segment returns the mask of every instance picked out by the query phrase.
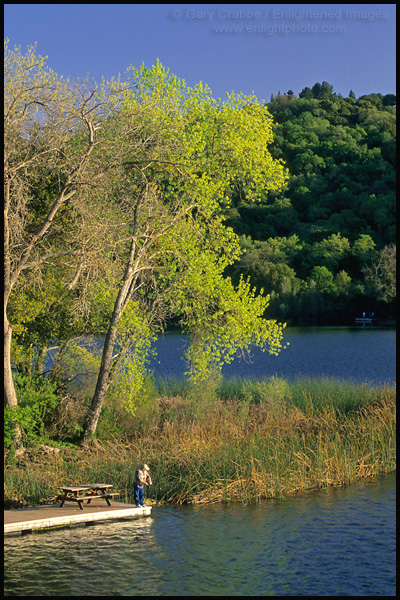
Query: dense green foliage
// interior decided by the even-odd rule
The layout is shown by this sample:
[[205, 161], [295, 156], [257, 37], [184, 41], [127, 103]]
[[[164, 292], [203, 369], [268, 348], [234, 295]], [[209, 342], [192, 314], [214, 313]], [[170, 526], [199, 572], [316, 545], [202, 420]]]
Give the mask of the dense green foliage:
[[15, 381], [19, 402], [18, 406], [15, 411], [6, 406], [4, 417], [4, 446], [7, 448], [13, 448], [13, 435], [16, 422], [22, 427], [24, 432], [25, 442], [29, 444], [36, 443], [40, 440], [43, 441], [46, 437], [46, 425], [50, 416], [59, 404], [59, 398], [57, 395], [57, 384], [49, 379], [40, 376], [30, 377], [19, 375], [15, 375]]
[[241, 237], [241, 244], [246, 253], [230, 272], [233, 276], [250, 275], [253, 284], [271, 294], [272, 300], [268, 315], [303, 323], [318, 322], [346, 322], [365, 311], [374, 312], [382, 318], [394, 315], [393, 294], [383, 297], [379, 292], [379, 280], [394, 277], [394, 262], [374, 280], [365, 276], [365, 269], [381, 262], [381, 252], [388, 252], [395, 242], [395, 148], [396, 101], [393, 95], [372, 94], [355, 99], [353, 92], [347, 99], [333, 93], [332, 86], [325, 82], [303, 90], [297, 99], [292, 92], [273, 97], [267, 106], [275, 121], [272, 155], [285, 161], [290, 175], [285, 191], [271, 192], [258, 206], [247, 202], [245, 194], [238, 194], [227, 215], [229, 224]]

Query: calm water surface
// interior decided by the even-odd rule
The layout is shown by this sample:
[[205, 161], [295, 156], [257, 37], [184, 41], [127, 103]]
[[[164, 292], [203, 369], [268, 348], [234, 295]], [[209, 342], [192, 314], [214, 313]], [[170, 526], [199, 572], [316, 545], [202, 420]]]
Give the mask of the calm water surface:
[[[285, 329], [283, 344], [290, 344], [276, 356], [272, 356], [257, 349], [252, 352], [250, 361], [236, 358], [230, 365], [223, 366], [223, 374], [227, 377], [235, 376], [261, 378], [273, 375], [291, 380], [301, 377], [317, 377], [324, 376], [332, 378], [379, 384], [393, 384], [396, 380], [396, 333], [394, 329], [359, 327], [294, 327]], [[184, 358], [184, 353], [189, 344], [189, 337], [180, 333], [168, 332], [158, 338], [154, 345], [158, 356], [150, 362], [150, 368], [157, 378], [182, 378], [187, 368]], [[90, 344], [91, 348], [96, 347], [100, 353], [103, 342], [101, 338], [94, 338]], [[50, 351], [44, 368], [50, 369], [56, 353]], [[89, 345], [87, 341], [82, 345]]]
[[27, 536], [5, 538], [5, 596], [229, 596], [395, 596], [395, 475], [391, 474], [345, 487], [310, 492], [290, 499], [268, 501], [258, 506], [222, 505], [187, 507], [157, 507], [153, 509], [151, 518], [60, 530]]
[[[396, 379], [396, 333], [394, 329], [335, 327], [311, 327], [305, 328], [298, 327], [284, 329], [284, 344], [290, 343], [278, 356], [272, 356], [255, 349], [250, 363], [236, 358], [232, 364], [224, 366], [223, 373], [226, 377], [237, 376], [243, 377], [248, 376], [258, 378], [275, 375], [283, 378], [292, 379], [303, 376], [308, 377], [326, 376], [332, 378], [380, 383], [394, 383]], [[158, 339], [156, 346], [159, 358], [151, 364], [157, 377], [181, 377], [186, 369], [183, 354], [188, 345], [189, 337], [176, 333], [168, 333]]]

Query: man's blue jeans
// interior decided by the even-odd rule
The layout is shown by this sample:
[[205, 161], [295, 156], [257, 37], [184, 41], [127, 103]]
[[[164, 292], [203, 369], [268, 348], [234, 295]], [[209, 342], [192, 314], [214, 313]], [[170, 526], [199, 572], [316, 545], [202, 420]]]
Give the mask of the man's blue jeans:
[[144, 504], [144, 486], [140, 487], [136, 484], [134, 484], [134, 497], [136, 506], [140, 506], [139, 505], [143, 506]]

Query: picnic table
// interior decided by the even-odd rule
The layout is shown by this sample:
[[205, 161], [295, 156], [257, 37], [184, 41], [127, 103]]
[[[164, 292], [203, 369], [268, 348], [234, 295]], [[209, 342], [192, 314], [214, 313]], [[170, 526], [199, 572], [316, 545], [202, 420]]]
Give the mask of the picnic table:
[[120, 493], [116, 492], [112, 492], [109, 490], [113, 487], [111, 484], [97, 483], [84, 485], [67, 486], [60, 487], [62, 494], [58, 495], [58, 500], [61, 500], [61, 509], [66, 501], [70, 501], [77, 502], [81, 510], [83, 510], [83, 504], [86, 499], [88, 505], [93, 498], [104, 498], [109, 506], [111, 506], [110, 498]]

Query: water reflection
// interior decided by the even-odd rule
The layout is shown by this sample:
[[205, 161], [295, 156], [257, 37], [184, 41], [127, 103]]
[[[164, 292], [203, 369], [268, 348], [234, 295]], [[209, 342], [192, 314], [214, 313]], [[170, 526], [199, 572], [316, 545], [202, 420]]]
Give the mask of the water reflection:
[[268, 501], [258, 506], [224, 505], [185, 507], [154, 507], [152, 517], [141, 521], [128, 521], [99, 524], [91, 527], [60, 530], [18, 538], [6, 538], [5, 595], [108, 596], [264, 595], [395, 595], [395, 478], [394, 474], [342, 488], [334, 488], [308, 493], [291, 499]]

